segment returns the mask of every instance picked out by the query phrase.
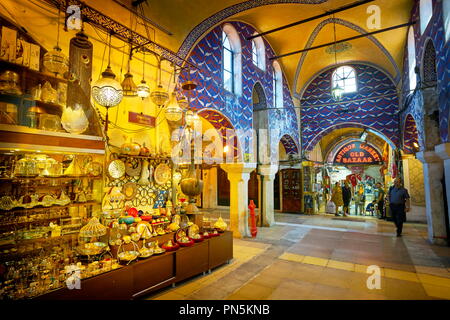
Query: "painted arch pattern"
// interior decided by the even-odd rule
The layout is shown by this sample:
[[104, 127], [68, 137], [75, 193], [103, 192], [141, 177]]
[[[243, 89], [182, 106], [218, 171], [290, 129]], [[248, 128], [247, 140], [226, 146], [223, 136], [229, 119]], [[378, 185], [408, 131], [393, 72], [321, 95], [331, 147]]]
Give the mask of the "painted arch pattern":
[[[272, 129], [273, 141], [279, 141], [283, 135], [287, 134], [291, 136], [298, 146], [299, 136], [297, 118], [290, 92], [285, 79], [283, 79], [283, 89], [284, 107], [280, 109], [273, 109], [272, 66], [268, 57], [273, 57], [274, 53], [269, 44], [265, 41], [266, 55], [266, 72], [262, 71], [252, 63], [252, 42], [245, 39], [256, 31], [252, 27], [240, 22], [227, 22], [234, 26], [240, 37], [242, 48], [242, 96], [237, 96], [228, 92], [223, 88], [221, 71], [222, 51], [221, 44], [222, 32], [221, 26], [217, 26], [201, 39], [192, 51], [188, 59], [200, 67], [200, 70], [194, 69], [183, 71], [180, 75], [180, 82], [191, 80], [195, 81], [198, 85], [197, 89], [191, 95], [191, 107], [197, 110], [206, 109], [215, 110], [224, 115], [231, 123], [234, 128], [247, 132], [252, 129], [253, 116], [252, 91], [255, 83], [259, 82], [263, 87], [269, 112], [269, 129]], [[243, 153], [249, 153], [251, 145], [248, 136], [239, 136], [239, 140]]]
[[403, 145], [405, 153], [411, 154], [415, 153], [415, 149], [414, 144], [415, 143], [419, 144], [419, 138], [416, 123], [412, 115], [408, 114], [405, 121], [404, 125], [403, 138]]
[[308, 86], [304, 92], [302, 99], [302, 140], [303, 148], [307, 151], [311, 151], [324, 134], [324, 130], [331, 127], [347, 127], [351, 126], [372, 128], [387, 137], [395, 146], [399, 146], [399, 122], [397, 112], [399, 103], [395, 86], [386, 74], [372, 66], [357, 64], [350, 64], [356, 71], [358, 92], [346, 94], [338, 104], [331, 95], [331, 75], [335, 68], [326, 70], [315, 78]]
[[[443, 23], [442, 1], [433, 1], [433, 15], [424, 33], [420, 35], [420, 27], [417, 23], [414, 27], [414, 32], [416, 44], [416, 57], [417, 65], [422, 69], [422, 60], [427, 43], [431, 38], [436, 52], [436, 62], [437, 84], [439, 95], [439, 129], [442, 142], [450, 142], [449, 131], [450, 93], [450, 45], [445, 43], [445, 33]], [[402, 89], [403, 97], [403, 101], [411, 101], [402, 115], [401, 123], [404, 123], [408, 114], [412, 114], [416, 122], [420, 145], [424, 146], [424, 140], [423, 99], [422, 95], [418, 91], [414, 94], [409, 92], [409, 72], [408, 67], [405, 67], [403, 73], [403, 85]], [[412, 12], [411, 20], [419, 21], [419, 1], [416, 1]], [[408, 66], [408, 58], [406, 53], [404, 56], [404, 66]]]

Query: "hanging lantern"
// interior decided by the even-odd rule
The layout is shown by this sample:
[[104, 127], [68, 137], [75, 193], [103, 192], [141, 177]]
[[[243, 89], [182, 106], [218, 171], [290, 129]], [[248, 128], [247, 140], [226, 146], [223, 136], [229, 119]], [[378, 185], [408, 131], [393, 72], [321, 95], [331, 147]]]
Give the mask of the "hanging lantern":
[[69, 61], [67, 57], [63, 54], [61, 49], [59, 46], [59, 38], [60, 14], [60, 10], [58, 10], [58, 21], [57, 38], [57, 42], [55, 47], [51, 50], [46, 53], [43, 58], [43, 64], [46, 69], [51, 72], [57, 74], [63, 74], [69, 71]]
[[179, 103], [176, 98], [176, 93], [175, 90], [172, 94], [171, 98], [166, 109], [165, 110], [165, 114], [166, 118], [168, 121], [177, 122], [181, 120], [182, 119], [183, 111], [181, 107], [180, 109]]
[[147, 84], [145, 80], [142, 80], [138, 86], [137, 87], [137, 94], [140, 98], [144, 99], [148, 97], [149, 97], [150, 93], [150, 88], [148, 84]]
[[67, 57], [63, 54], [61, 48], [58, 47], [60, 46], [55, 46], [52, 50], [46, 53], [43, 58], [43, 64], [46, 69], [50, 72], [57, 74], [63, 74], [67, 72], [68, 72], [69, 66], [69, 61]]
[[92, 96], [97, 103], [102, 106], [107, 107], [113, 107], [119, 104], [123, 97], [122, 88], [119, 82], [115, 80], [115, 75], [112, 71], [109, 65], [106, 70], [102, 73], [102, 77], [96, 81], [92, 87]]
[[109, 44], [108, 65], [105, 71], [102, 73], [102, 77], [93, 84], [91, 92], [93, 98], [98, 104], [107, 108], [116, 106], [122, 101], [123, 95], [122, 88], [119, 82], [115, 79], [115, 75], [112, 70], [110, 66], [111, 44], [111, 34], [109, 40]]
[[150, 95], [150, 97], [155, 104], [159, 106], [163, 106], [169, 99], [169, 95], [165, 89], [163, 88], [161, 84], [159, 84], [155, 90], [154, 89]]
[[127, 72], [124, 77], [124, 79], [121, 85], [122, 87], [123, 95], [128, 97], [132, 97], [137, 96], [137, 87], [133, 80], [133, 75], [129, 72]]
[[185, 96], [182, 96], [178, 101], [178, 105], [181, 109], [186, 110], [189, 108], [189, 103]]
[[332, 94], [333, 98], [337, 101], [340, 101], [342, 98], [344, 91], [345, 90], [338, 85], [336, 85], [332, 90]]

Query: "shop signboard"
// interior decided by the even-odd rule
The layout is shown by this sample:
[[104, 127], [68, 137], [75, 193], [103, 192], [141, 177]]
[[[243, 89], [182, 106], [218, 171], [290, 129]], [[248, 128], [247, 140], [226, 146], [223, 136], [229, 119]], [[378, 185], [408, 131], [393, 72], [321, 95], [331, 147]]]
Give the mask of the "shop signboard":
[[343, 146], [341, 148], [337, 153], [334, 160], [334, 164], [351, 165], [374, 165], [382, 163], [382, 159], [380, 154], [374, 147], [367, 143], [359, 141], [350, 142]]
[[132, 112], [130, 111], [129, 113], [128, 122], [140, 125], [151, 127], [155, 127], [155, 117], [141, 113]]

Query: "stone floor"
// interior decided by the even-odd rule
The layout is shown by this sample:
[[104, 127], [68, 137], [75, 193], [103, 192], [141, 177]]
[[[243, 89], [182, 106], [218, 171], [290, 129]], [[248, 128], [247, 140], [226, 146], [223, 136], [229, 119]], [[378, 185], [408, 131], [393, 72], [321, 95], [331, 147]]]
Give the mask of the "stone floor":
[[[393, 223], [370, 217], [354, 217], [346, 218], [327, 215], [314, 215], [282, 214], [276, 213], [276, 225], [270, 228], [259, 228], [257, 238], [234, 239], [234, 257], [231, 263], [214, 269], [210, 274], [201, 275], [177, 284], [174, 288], [168, 288], [151, 295], [146, 299], [183, 300], [259, 300], [344, 299], [409, 300], [450, 299], [450, 247], [442, 247], [431, 245], [426, 241], [426, 225], [405, 223], [403, 237], [395, 238], [395, 228]], [[381, 274], [379, 289], [369, 289], [367, 283], [373, 283], [367, 270], [372, 265], [378, 266]], [[208, 212], [213, 222], [220, 214], [227, 222], [229, 214], [226, 210], [216, 211]]]

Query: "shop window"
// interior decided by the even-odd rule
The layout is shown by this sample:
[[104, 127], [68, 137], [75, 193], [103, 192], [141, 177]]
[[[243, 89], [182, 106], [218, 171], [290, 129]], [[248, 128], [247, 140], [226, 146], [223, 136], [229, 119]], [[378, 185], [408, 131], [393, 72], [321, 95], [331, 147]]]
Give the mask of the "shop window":
[[341, 66], [334, 71], [332, 77], [332, 88], [334, 88], [338, 86], [345, 91], [343, 92], [345, 93], [350, 93], [355, 92], [357, 91], [356, 78], [356, 74], [355, 69], [349, 66]]
[[241, 54], [241, 46], [239, 36], [237, 32], [234, 27], [229, 24], [225, 24], [223, 27], [222, 37], [223, 57], [222, 65], [223, 81], [224, 88], [228, 91], [235, 94], [240, 95], [242, 91]]
[[415, 41], [414, 35], [414, 31], [413, 27], [409, 27], [408, 38], [408, 55], [409, 77], [409, 85], [410, 90], [414, 90], [416, 88], [417, 82], [415, 70], [416, 62]]
[[448, 41], [450, 38], [450, 1], [447, 0], [442, 2], [443, 10], [443, 21], [445, 33], [445, 41]]
[[252, 61], [255, 66], [264, 71], [265, 71], [265, 47], [263, 39], [259, 37], [252, 40]]
[[274, 60], [273, 67], [272, 79], [273, 87], [273, 104], [275, 108], [282, 108], [283, 106], [283, 92], [282, 73], [281, 68], [278, 62]]
[[432, 4], [432, 0], [420, 0], [420, 8], [419, 6], [420, 14], [420, 26], [421, 34], [423, 34], [427, 27], [429, 22], [431, 19], [433, 12]]

